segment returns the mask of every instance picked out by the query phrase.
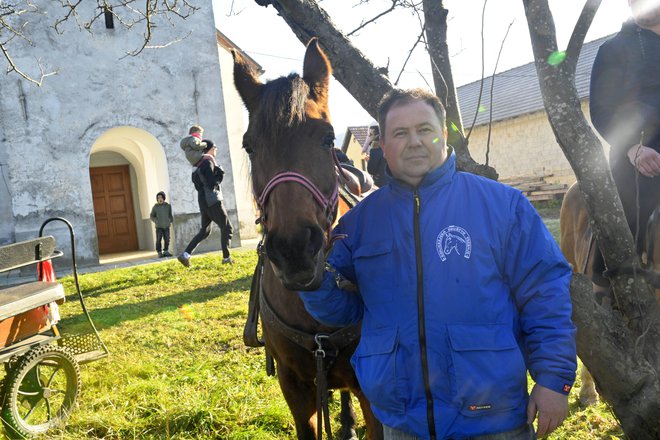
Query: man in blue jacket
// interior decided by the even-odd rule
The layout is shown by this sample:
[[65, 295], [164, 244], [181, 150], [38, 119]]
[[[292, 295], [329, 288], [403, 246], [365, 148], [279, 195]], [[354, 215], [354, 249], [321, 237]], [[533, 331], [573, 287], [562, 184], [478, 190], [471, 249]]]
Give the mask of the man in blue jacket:
[[[384, 426], [385, 439], [453, 439], [524, 440], [536, 438], [531, 424], [538, 415], [538, 435], [544, 436], [561, 424], [568, 411], [567, 396], [574, 381], [576, 366], [575, 329], [571, 321], [571, 304], [568, 289], [571, 271], [553, 239], [532, 206], [519, 191], [472, 174], [455, 171], [455, 153], [446, 144], [445, 111], [438, 99], [424, 90], [394, 90], [381, 101], [379, 112], [381, 143], [393, 180], [364, 200], [343, 217], [334, 233], [346, 235], [336, 243], [328, 259], [328, 271], [319, 290], [300, 294], [309, 312], [320, 321], [332, 325], [345, 325], [362, 320], [361, 340], [351, 360], [360, 384], [375, 413]], [[535, 382], [531, 395], [527, 394], [527, 370]], [[341, 289], [347, 281], [357, 286], [357, 293]]]
[[[590, 114], [594, 126], [610, 145], [609, 162], [629, 226], [637, 240], [637, 247], [640, 254], [645, 249], [646, 225], [652, 212], [660, 203], [660, 3], [656, 1], [629, 0], [633, 19], [623, 24], [621, 31], [600, 47], [593, 66], [590, 88]], [[609, 281], [602, 275], [605, 267], [601, 252], [597, 252], [592, 265], [594, 290], [600, 293], [608, 292]]]

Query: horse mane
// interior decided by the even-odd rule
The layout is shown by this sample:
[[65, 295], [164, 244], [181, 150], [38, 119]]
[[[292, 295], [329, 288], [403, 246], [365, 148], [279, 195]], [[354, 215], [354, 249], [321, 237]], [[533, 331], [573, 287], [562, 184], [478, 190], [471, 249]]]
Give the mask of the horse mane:
[[309, 94], [309, 85], [297, 74], [293, 73], [286, 77], [282, 77], [266, 83], [261, 98], [259, 108], [254, 116], [260, 128], [261, 135], [268, 139], [267, 145], [274, 145], [274, 141], [282, 136], [288, 130], [305, 121], [305, 107]]

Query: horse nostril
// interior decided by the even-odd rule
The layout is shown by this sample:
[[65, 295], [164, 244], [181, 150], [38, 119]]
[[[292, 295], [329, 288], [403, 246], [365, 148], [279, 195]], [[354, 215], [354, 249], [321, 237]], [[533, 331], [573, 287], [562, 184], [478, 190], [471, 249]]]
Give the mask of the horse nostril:
[[311, 226], [306, 228], [308, 237], [306, 242], [305, 249], [305, 254], [309, 256], [314, 256], [320, 251], [323, 244], [323, 233], [319, 227], [315, 226]]
[[276, 243], [277, 239], [273, 234], [268, 234], [265, 244], [265, 251], [268, 258], [275, 266], [279, 267], [282, 260], [281, 256], [277, 249]]

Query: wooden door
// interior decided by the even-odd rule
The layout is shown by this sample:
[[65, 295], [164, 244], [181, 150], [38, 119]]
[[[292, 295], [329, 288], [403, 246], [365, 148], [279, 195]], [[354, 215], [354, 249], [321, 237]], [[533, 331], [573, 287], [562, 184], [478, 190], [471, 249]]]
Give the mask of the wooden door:
[[128, 165], [100, 167], [90, 168], [90, 172], [96, 228], [100, 255], [104, 254], [138, 250], [138, 243]]

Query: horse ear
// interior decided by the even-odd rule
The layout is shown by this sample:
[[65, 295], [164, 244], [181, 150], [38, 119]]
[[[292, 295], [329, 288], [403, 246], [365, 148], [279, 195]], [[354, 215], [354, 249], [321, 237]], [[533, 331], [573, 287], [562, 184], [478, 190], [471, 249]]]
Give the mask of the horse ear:
[[303, 69], [303, 78], [310, 88], [313, 98], [321, 105], [327, 106], [329, 81], [332, 73], [332, 67], [327, 57], [319, 45], [318, 40], [315, 36], [309, 41], [305, 55]]
[[234, 82], [238, 92], [247, 108], [250, 113], [255, 109], [258, 103], [263, 85], [258, 78], [254, 70], [236, 50], [231, 51], [234, 62]]

